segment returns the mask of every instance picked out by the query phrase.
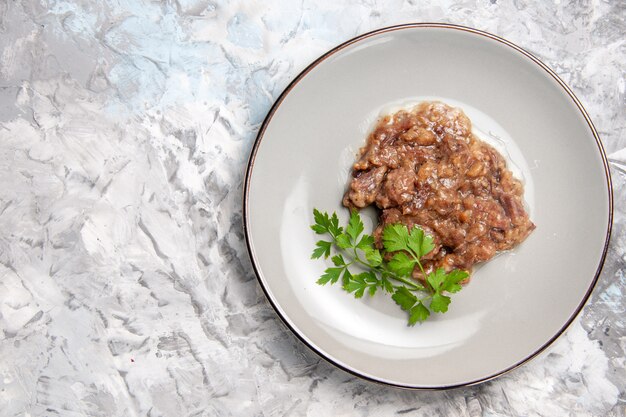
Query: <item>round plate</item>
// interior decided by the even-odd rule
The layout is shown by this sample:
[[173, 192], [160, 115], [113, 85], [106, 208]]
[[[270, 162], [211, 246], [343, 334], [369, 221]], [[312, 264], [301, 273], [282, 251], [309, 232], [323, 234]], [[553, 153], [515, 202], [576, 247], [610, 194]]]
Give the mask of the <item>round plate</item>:
[[[412, 24], [381, 29], [346, 42], [315, 61], [294, 80], [276, 102], [260, 129], [247, 169], [244, 202], [245, 235], [254, 268], [267, 297], [283, 321], [305, 344], [338, 367], [368, 379], [407, 388], [440, 389], [479, 383], [511, 370], [538, 354], [564, 332], [588, 298], [600, 272], [609, 238], [612, 218], [612, 194], [605, 154], [589, 117], [569, 88], [547, 67], [526, 51], [494, 35], [468, 28], [442, 24]], [[314, 283], [327, 266], [323, 261], [309, 259], [317, 237], [310, 229], [313, 208], [338, 213], [344, 222], [348, 214], [341, 201], [355, 157], [376, 117], [387, 108], [433, 97], [462, 108], [472, 121], [476, 133], [500, 145], [511, 166], [525, 182], [525, 199], [537, 228], [523, 244], [479, 267], [470, 284], [454, 297], [449, 311], [412, 328], [406, 325], [406, 316], [385, 293], [357, 300], [336, 286], [319, 286]], [[366, 231], [371, 229], [376, 216], [366, 216]]]

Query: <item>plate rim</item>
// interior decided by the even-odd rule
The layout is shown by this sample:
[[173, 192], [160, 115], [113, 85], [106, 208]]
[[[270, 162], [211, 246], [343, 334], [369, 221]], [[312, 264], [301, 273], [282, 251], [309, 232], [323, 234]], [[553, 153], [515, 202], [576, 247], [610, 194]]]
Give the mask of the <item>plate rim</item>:
[[[243, 201], [242, 222], [247, 251], [256, 277], [268, 301], [284, 325], [307, 347], [321, 358], [338, 368], [360, 378], [383, 385], [410, 390], [435, 391], [467, 387], [486, 382], [508, 373], [532, 360], [554, 343], [558, 338], [564, 334], [585, 306], [598, 282], [605, 262], [612, 231], [614, 205], [612, 181], [606, 153], [598, 133], [587, 111], [571, 89], [553, 70], [532, 54], [519, 46], [501, 37], [485, 31], [457, 24], [429, 22], [399, 24], [376, 29], [354, 37], [330, 49], [305, 67], [286, 87], [273, 104], [263, 121], [254, 142], [246, 167], [243, 188]], [[367, 374], [334, 359], [311, 341], [292, 325], [270, 293], [260, 272], [260, 267], [252, 246], [252, 239], [250, 235], [249, 196], [250, 183], [257, 152], [264, 136], [265, 132], [275, 113], [291, 90], [311, 71], [327, 59], [349, 46], [374, 36], [394, 31], [421, 28], [435, 28], [462, 31], [494, 40], [513, 49], [535, 63], [557, 82], [567, 93], [583, 116], [593, 135], [601, 157], [605, 174], [608, 197], [608, 220], [604, 246], [594, 277], [579, 304], [558, 332], [542, 345], [523, 359], [504, 369], [482, 378], [456, 384], [429, 386], [414, 384], [405, 384], [390, 381]]]

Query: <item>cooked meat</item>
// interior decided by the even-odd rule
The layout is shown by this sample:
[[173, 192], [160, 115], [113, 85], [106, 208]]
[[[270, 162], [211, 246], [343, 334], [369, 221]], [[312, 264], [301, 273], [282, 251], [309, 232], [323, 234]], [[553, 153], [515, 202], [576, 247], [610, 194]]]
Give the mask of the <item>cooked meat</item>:
[[[523, 184], [507, 169], [505, 159], [492, 147], [472, 135], [470, 121], [462, 111], [439, 102], [424, 102], [409, 111], [400, 111], [382, 118], [368, 138], [366, 146], [361, 149], [359, 160], [354, 164], [351, 182], [342, 202], [346, 207], [359, 209], [374, 204], [381, 210], [379, 223], [374, 232], [377, 246], [382, 249], [382, 232], [386, 224], [402, 223], [410, 228], [417, 224], [433, 237], [436, 248], [424, 258], [423, 265], [427, 272], [440, 267], [449, 270], [456, 268], [471, 271], [474, 264], [491, 259], [497, 252], [510, 249], [525, 239], [535, 228], [523, 206]], [[420, 278], [417, 269], [413, 276]]]

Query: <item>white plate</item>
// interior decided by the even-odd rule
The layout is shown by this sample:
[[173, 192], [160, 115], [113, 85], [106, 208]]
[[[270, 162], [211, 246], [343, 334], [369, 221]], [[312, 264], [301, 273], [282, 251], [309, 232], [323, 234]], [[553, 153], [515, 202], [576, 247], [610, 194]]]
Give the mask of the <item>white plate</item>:
[[[382, 29], [356, 38], [328, 52], [301, 73], [281, 95], [267, 117], [256, 140], [247, 170], [244, 204], [245, 235], [254, 268], [267, 297], [287, 326], [308, 346], [334, 364], [361, 377], [402, 387], [432, 389], [454, 387], [482, 382], [506, 372], [532, 358], [562, 334], [581, 309], [596, 283], [606, 252], [612, 220], [612, 193], [605, 155], [592, 122], [572, 92], [549, 68], [525, 51], [503, 39], [473, 29], [443, 24], [413, 24]], [[449, 311], [414, 327], [406, 327], [406, 315], [384, 294], [356, 300], [338, 288], [314, 284], [326, 265], [309, 257], [317, 238], [310, 229], [313, 208], [338, 213], [344, 221], [348, 212], [340, 205], [351, 167], [372, 123], [381, 110], [412, 101], [434, 97], [462, 108], [473, 122], [476, 133], [499, 146], [509, 159], [510, 165], [526, 183], [525, 198], [537, 229], [514, 251], [500, 255], [477, 270], [470, 284], [454, 297]], [[371, 212], [366, 231], [375, 219]]]

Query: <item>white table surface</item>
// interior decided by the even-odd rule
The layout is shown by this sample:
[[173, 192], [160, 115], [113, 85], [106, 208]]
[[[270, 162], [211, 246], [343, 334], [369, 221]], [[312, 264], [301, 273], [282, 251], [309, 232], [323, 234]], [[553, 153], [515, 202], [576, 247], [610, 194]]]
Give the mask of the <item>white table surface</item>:
[[[626, 268], [626, 78], [626, 10], [623, 2], [598, 0], [578, 2], [478, 1], [294, 1], [124, 0], [110, 1], [27, 0], [0, 2], [0, 416], [536, 416], [622, 416], [626, 414], [625, 316]], [[592, 116], [611, 160], [616, 206], [613, 236], [605, 268], [589, 304], [563, 337], [535, 360], [501, 378], [478, 386], [443, 392], [410, 392], [366, 382], [331, 366], [302, 344], [280, 322], [257, 283], [247, 255], [241, 227], [241, 203], [244, 168], [259, 125], [275, 99], [297, 73], [324, 51], [360, 33], [392, 24], [422, 21], [453, 22], [489, 31], [521, 45], [552, 67], [572, 88]]]

